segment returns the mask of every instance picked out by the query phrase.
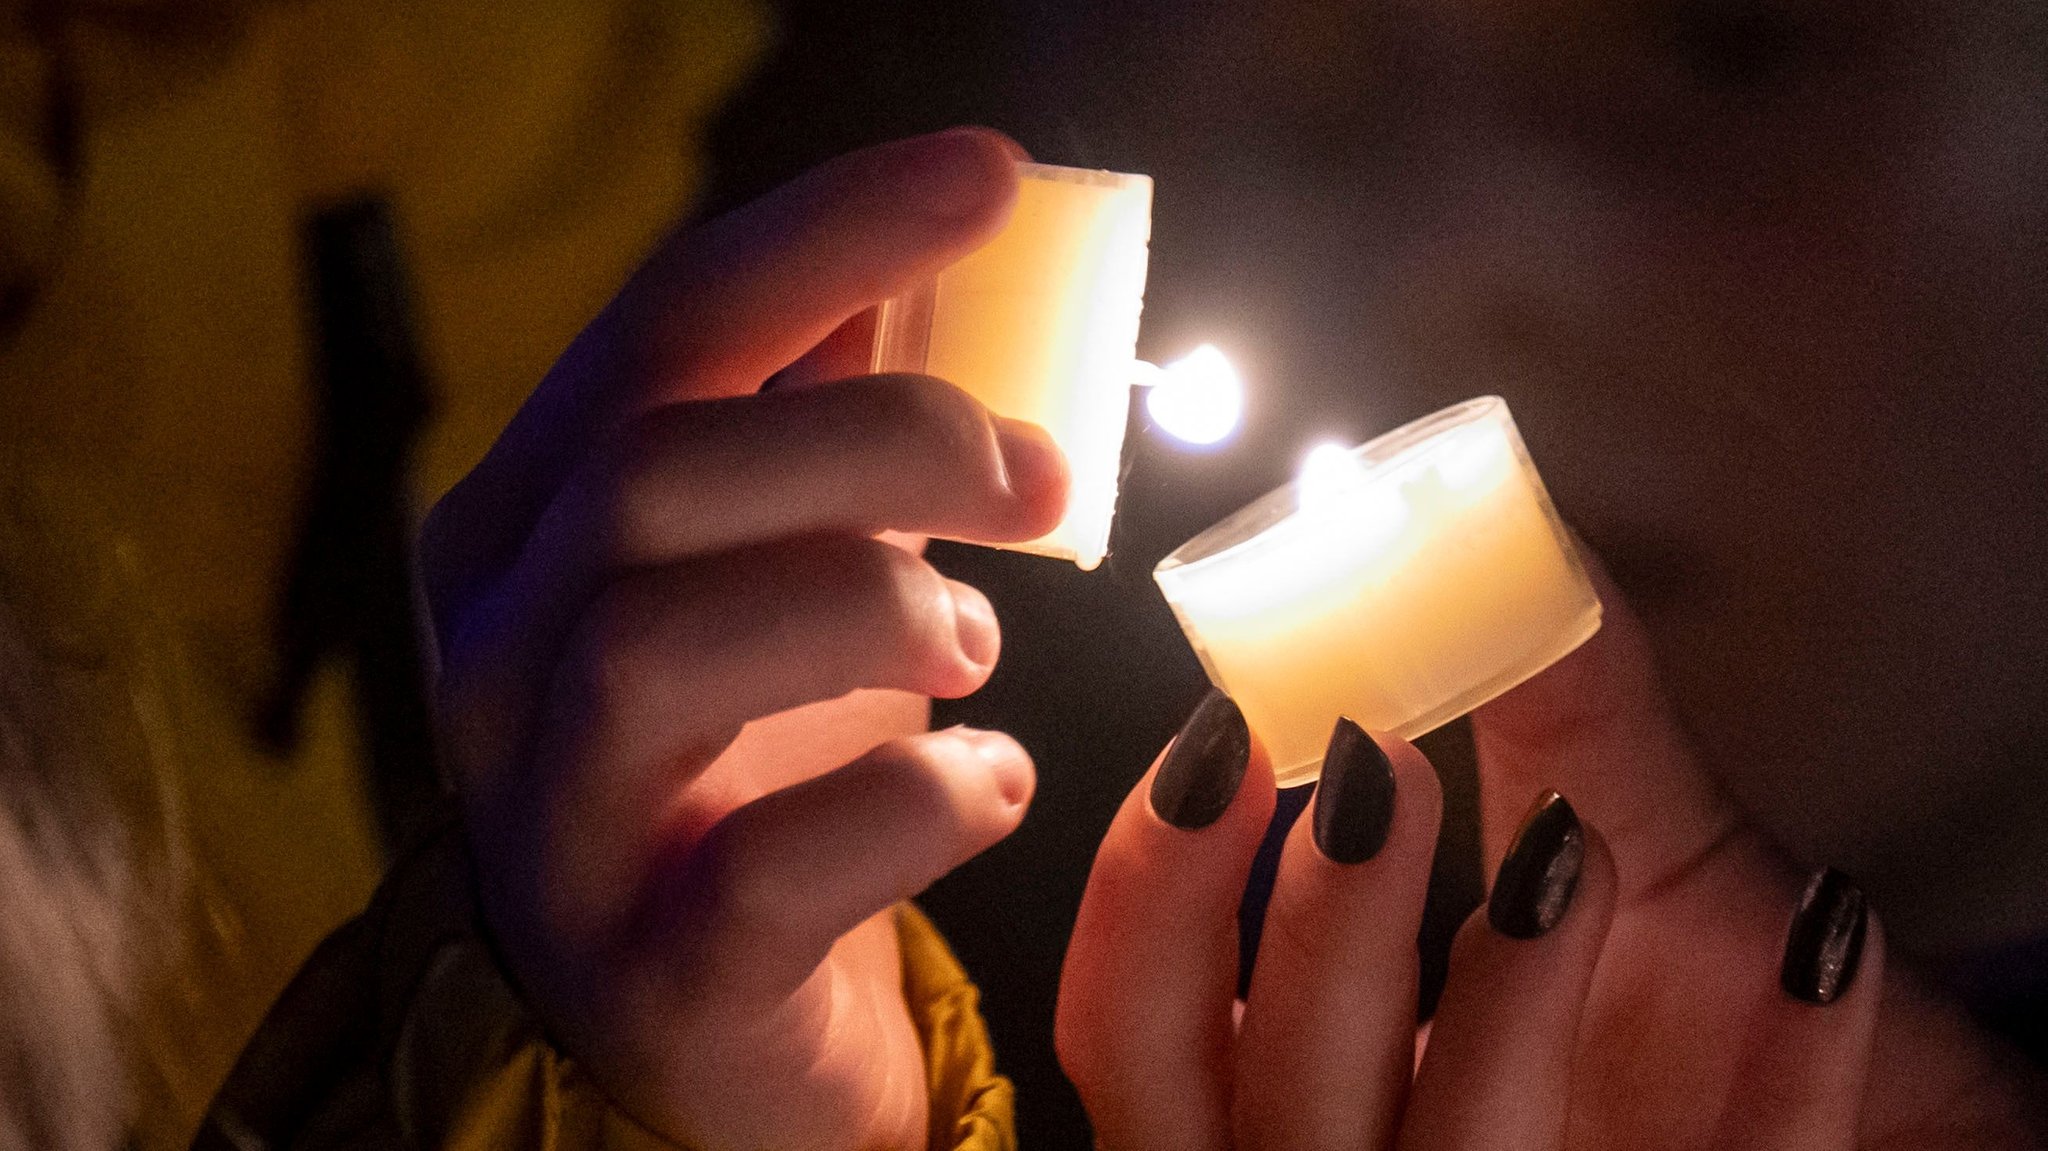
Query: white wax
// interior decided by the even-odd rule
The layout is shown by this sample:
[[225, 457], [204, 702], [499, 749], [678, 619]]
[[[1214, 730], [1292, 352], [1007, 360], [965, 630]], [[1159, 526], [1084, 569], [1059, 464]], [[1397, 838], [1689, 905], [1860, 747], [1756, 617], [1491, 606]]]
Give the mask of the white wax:
[[1160, 564], [1154, 576], [1214, 683], [1234, 698], [1270, 754], [1280, 783], [1315, 779], [1335, 720], [1342, 715], [1368, 728], [1410, 739], [1468, 711], [1553, 663], [1597, 630], [1601, 608], [1502, 401], [1485, 397], [1428, 417], [1351, 452], [1319, 455], [1298, 482], [1271, 494], [1199, 536]]
[[873, 369], [878, 372], [918, 372], [949, 380], [999, 414], [1044, 426], [1067, 456], [1072, 481], [1068, 513], [1058, 528], [1034, 541], [999, 546], [1072, 560], [1085, 570], [1097, 566], [1106, 553], [1114, 511], [1148, 257], [1151, 190], [1150, 177], [1020, 163], [1021, 191], [1012, 219], [991, 242], [942, 273], [927, 287], [885, 304], [879, 317]]

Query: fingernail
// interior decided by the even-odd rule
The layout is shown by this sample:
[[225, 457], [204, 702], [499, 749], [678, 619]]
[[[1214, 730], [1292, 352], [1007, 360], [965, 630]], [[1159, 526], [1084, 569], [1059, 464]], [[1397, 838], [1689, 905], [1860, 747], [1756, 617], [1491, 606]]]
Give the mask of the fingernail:
[[1000, 629], [992, 605], [985, 596], [972, 586], [958, 581], [948, 580], [947, 584], [952, 595], [956, 618], [956, 640], [963, 655], [977, 667], [988, 668], [996, 662], [1000, 648]]
[[1817, 872], [1807, 885], [1789, 929], [1781, 971], [1781, 985], [1788, 994], [1813, 1004], [1829, 1004], [1849, 989], [1859, 964], [1867, 927], [1867, 908], [1863, 892], [1848, 876], [1830, 867]]
[[993, 420], [1002, 462], [1005, 485], [1019, 501], [1029, 504], [1050, 495], [1053, 489], [1065, 487], [1067, 467], [1064, 455], [1049, 433], [1039, 425], [996, 416]]
[[1544, 790], [1525, 817], [1498, 872], [1488, 905], [1488, 919], [1495, 930], [1510, 938], [1533, 939], [1552, 929], [1567, 911], [1582, 868], [1584, 853], [1584, 828], [1569, 802], [1553, 790]]
[[1312, 830], [1314, 842], [1323, 855], [1337, 863], [1357, 864], [1375, 857], [1387, 839], [1394, 813], [1395, 781], [1391, 762], [1377, 742], [1352, 720], [1340, 717], [1330, 740], [1315, 796]]
[[949, 221], [972, 216], [986, 209], [1003, 183], [1000, 166], [1015, 163], [1007, 155], [1008, 149], [998, 146], [996, 134], [973, 128], [957, 128], [924, 137], [920, 165], [922, 204], [930, 216]]
[[1148, 797], [1156, 815], [1184, 831], [1204, 828], [1219, 819], [1236, 795], [1248, 766], [1251, 742], [1248, 727], [1237, 705], [1224, 693], [1212, 690], [1195, 710], [1176, 737], [1154, 778]]

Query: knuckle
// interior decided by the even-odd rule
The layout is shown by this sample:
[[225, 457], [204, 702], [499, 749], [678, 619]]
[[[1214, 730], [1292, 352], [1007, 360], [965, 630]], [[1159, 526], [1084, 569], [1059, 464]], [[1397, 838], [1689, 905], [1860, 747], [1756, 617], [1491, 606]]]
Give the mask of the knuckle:
[[629, 597], [614, 589], [600, 596], [584, 613], [563, 670], [566, 687], [587, 707], [594, 710], [616, 707], [623, 702], [639, 679], [634, 655], [647, 627]]
[[787, 912], [786, 901], [779, 896], [768, 868], [760, 865], [749, 848], [747, 836], [721, 824], [698, 847], [690, 879], [701, 903], [705, 926], [718, 935], [734, 931], [750, 936], [776, 928]]
[[906, 814], [916, 824], [942, 835], [956, 833], [962, 821], [945, 759], [930, 737], [891, 742], [873, 754], [868, 763], [874, 775], [873, 785], [888, 792], [892, 807]]
[[916, 683], [930, 683], [937, 679], [949, 680], [955, 676], [957, 643], [951, 594], [938, 574], [923, 560], [889, 544], [865, 541], [849, 562], [872, 633], [865, 650], [899, 668]]
[[595, 456], [597, 462], [577, 481], [586, 520], [603, 549], [626, 563], [650, 552], [648, 494], [658, 488], [669, 457], [667, 429], [662, 422], [643, 416], [614, 431], [607, 449]]
[[1332, 951], [1341, 946], [1340, 938], [1321, 917], [1336, 909], [1303, 906], [1304, 901], [1276, 893], [1267, 913], [1262, 931], [1261, 953], [1295, 957], [1300, 961], [1316, 964], [1330, 960]]
[[679, 537], [687, 538], [702, 511], [701, 499], [708, 481], [730, 467], [743, 451], [744, 414], [753, 397], [674, 403], [637, 415], [605, 433], [604, 443], [572, 482], [580, 491], [571, 511], [592, 527], [601, 544], [622, 562], [652, 562], [665, 556]]
[[901, 446], [923, 454], [952, 469], [992, 461], [993, 439], [985, 408], [967, 393], [943, 380], [921, 375], [892, 375], [873, 378], [877, 437], [904, 441]]

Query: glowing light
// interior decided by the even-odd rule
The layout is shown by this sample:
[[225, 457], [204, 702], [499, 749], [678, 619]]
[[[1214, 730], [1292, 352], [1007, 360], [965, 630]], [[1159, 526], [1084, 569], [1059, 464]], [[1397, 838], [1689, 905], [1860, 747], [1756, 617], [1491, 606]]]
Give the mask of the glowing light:
[[1314, 514], [1343, 506], [1369, 485], [1370, 472], [1354, 451], [1339, 444], [1326, 442], [1312, 448], [1305, 457], [1299, 473], [1297, 488], [1298, 505], [1302, 510]]
[[1227, 358], [1214, 346], [1205, 344], [1154, 374], [1145, 405], [1152, 420], [1172, 436], [1193, 445], [1213, 445], [1230, 435], [1238, 426], [1245, 405], [1242, 382]]
[[1358, 450], [1333, 443], [1323, 443], [1313, 447], [1304, 459], [1295, 487], [1302, 529], [1320, 533], [1334, 530], [1347, 547], [1378, 548], [1403, 531], [1411, 511], [1401, 486], [1373, 473]]
[[1284, 787], [1319, 775], [1331, 727], [1340, 715], [1370, 729], [1411, 739], [1495, 697], [1573, 649], [1598, 626], [1601, 610], [1501, 400], [1485, 397], [1426, 417], [1355, 449], [1322, 444], [1306, 454], [1296, 479], [1221, 521], [1163, 560], [1153, 575], [1211, 680], [1237, 703]]
[[1453, 491], [1474, 491], [1497, 484], [1505, 473], [1515, 466], [1513, 451], [1504, 443], [1497, 429], [1483, 424], [1458, 430], [1445, 436], [1434, 452], [1434, 466], [1446, 485]]

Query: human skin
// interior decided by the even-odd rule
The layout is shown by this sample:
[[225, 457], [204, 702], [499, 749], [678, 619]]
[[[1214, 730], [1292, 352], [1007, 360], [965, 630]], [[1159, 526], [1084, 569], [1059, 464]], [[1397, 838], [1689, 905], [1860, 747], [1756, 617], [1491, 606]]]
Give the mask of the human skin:
[[829, 378], [835, 328], [981, 244], [1007, 216], [1015, 196], [1014, 145], [991, 131], [958, 131], [850, 155], [729, 216], [668, 239], [560, 360], [483, 462], [431, 514], [421, 554], [443, 658], [436, 702], [447, 752], [457, 772], [484, 918], [514, 980], [553, 1033], [630, 1116], [694, 1149], [920, 1147], [928, 1134], [924, 1057], [906, 1007], [892, 907], [1015, 828], [1035, 786], [1031, 760], [1007, 735], [958, 729], [925, 733], [927, 699], [973, 692], [997, 661], [1000, 631], [986, 598], [926, 565], [913, 538], [877, 539], [887, 530], [1015, 541], [1047, 531], [1065, 508], [1065, 464], [1044, 431], [995, 417], [950, 384], [921, 377], [875, 377], [760, 389], [800, 357]]
[[1313, 815], [1297, 822], [1286, 840], [1247, 999], [1236, 1006], [1237, 901], [1274, 807], [1271, 767], [1254, 748], [1227, 809], [1192, 829], [1163, 816], [1156, 801], [1176, 747], [1130, 793], [1098, 852], [1063, 971], [1058, 1018], [1059, 1055], [1088, 1108], [1104, 1151], [1553, 1149], [1738, 1147], [1777, 1151], [1904, 1151], [1921, 1147], [2034, 1148], [2048, 1135], [2040, 1082], [2013, 1068], [1961, 1014], [1883, 962], [1882, 932], [1873, 922], [1848, 991], [1823, 1003], [1794, 993], [1780, 966], [1800, 888], [1796, 871], [1729, 801], [1670, 712], [1639, 620], [1593, 561], [1608, 615], [1602, 631], [1570, 657], [1479, 711], [1476, 722], [1488, 858], [1498, 868], [1530, 797], [1552, 787], [1569, 797], [1586, 826], [1583, 870], [1561, 918], [1535, 934], [1479, 910], [1458, 933], [1447, 985], [1417, 1067], [1416, 937], [1441, 814], [1436, 775], [1412, 746], [1381, 736], [1393, 779], [1391, 829], [1375, 853], [1341, 861], [1323, 851], [1323, 791], [1349, 767], [1326, 763]]
[[1609, 562], [1646, 621], [1677, 710], [1738, 805], [1801, 860], [1851, 869], [1885, 910], [1895, 943], [1935, 959], [2048, 933], [2048, 726], [2039, 703], [2048, 663], [2048, 488], [2036, 479], [2048, 449], [2048, 62], [2048, 10], [2030, 0], [1537, 0], [1410, 0], [1394, 3], [1179, 0], [1167, 16], [1113, 4], [1078, 44], [1122, 43], [1115, 20], [1146, 24], [1149, 68], [1079, 57], [1046, 84], [1162, 123], [1150, 160], [1188, 208], [1162, 225], [1159, 253], [1180, 263], [1181, 310], [1269, 342], [1264, 386], [1314, 400], [1294, 435], [1346, 417], [1361, 434], [1477, 393], [1507, 397], [1562, 511]]
[[[993, 667], [999, 640], [985, 602], [874, 535], [885, 529], [999, 540], [1038, 535], [1057, 517], [1065, 478], [1042, 433], [994, 419], [946, 384], [902, 377], [755, 390], [858, 313], [969, 250], [998, 226], [1014, 192], [1013, 149], [988, 133], [967, 133], [857, 154], [660, 251], [556, 368], [487, 459], [430, 520], [423, 550], [444, 658], [439, 707], [460, 779], [485, 917], [514, 979], [560, 1040], [631, 1114], [670, 1137], [701, 1147], [914, 1145], [924, 1140], [921, 1058], [903, 1006], [885, 909], [1014, 828], [1032, 789], [1029, 761], [1014, 743], [992, 733], [915, 733], [926, 696], [972, 692]], [[1878, 1065], [1967, 1089], [1983, 1081], [1984, 1051], [1968, 1028], [1910, 1017], [1907, 1049], [1872, 1048]], [[1588, 756], [1578, 766], [1636, 772], [1649, 788], [1605, 800], [1598, 826], [1623, 829], [1660, 816], [1665, 784], [1705, 779], [1690, 747], [1662, 761]], [[1629, 1032], [1642, 1066], [1687, 1059], [1683, 1012]], [[1685, 913], [1635, 941], [1646, 955], [1720, 939], [1714, 919]], [[1604, 713], [1681, 744], [1651, 692]], [[1654, 1095], [1608, 1130], [1656, 1130], [1685, 1101]], [[1749, 911], [1784, 879], [1738, 874]], [[1563, 1027], [1498, 1028], [1559, 1049]], [[1191, 871], [1184, 877], [1226, 892], [1230, 874]], [[2003, 1119], [2001, 1093], [1962, 1120]], [[1482, 1052], [1494, 1027], [1460, 1027]], [[1833, 1105], [1834, 1135], [1861, 1114]], [[803, 381], [844, 375], [812, 364]], [[1555, 696], [1536, 710], [1575, 714]], [[1976, 1103], [1951, 1092], [1934, 1105]], [[1597, 985], [1583, 1009], [1603, 1010]]]

